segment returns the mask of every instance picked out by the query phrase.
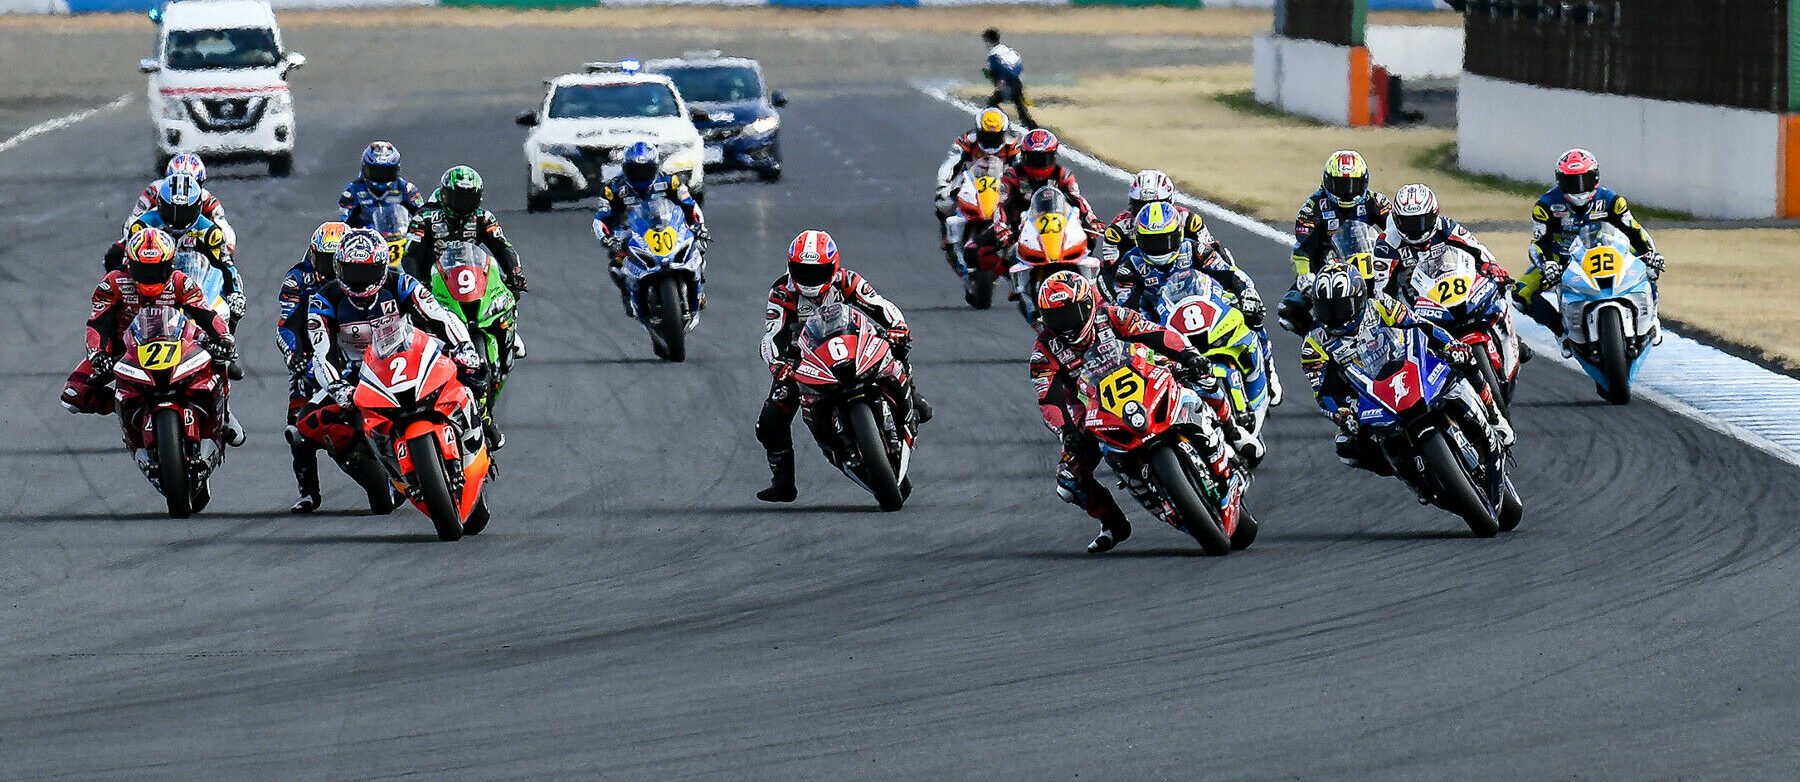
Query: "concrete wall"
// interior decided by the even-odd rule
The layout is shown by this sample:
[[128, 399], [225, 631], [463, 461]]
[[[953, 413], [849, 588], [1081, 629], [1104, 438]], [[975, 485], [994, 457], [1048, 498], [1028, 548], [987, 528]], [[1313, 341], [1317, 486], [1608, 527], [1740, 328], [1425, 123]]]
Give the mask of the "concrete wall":
[[1570, 147], [1586, 147], [1600, 159], [1603, 183], [1628, 195], [1634, 201], [1715, 218], [1764, 218], [1776, 215], [1781, 204], [1782, 117], [1776, 113], [1543, 88], [1463, 73], [1458, 102], [1458, 162], [1465, 169], [1531, 181], [1550, 181], [1556, 159]]
[[1340, 125], [1350, 125], [1349, 113], [1351, 48], [1316, 41], [1284, 38], [1270, 33], [1256, 35], [1253, 42], [1254, 93], [1258, 102], [1325, 122]]
[[17, 14], [30, 15], [53, 14], [63, 14], [68, 13], [67, 3], [62, 0], [0, 0], [0, 15]]
[[1464, 35], [1462, 27], [1371, 25], [1365, 29], [1365, 42], [1374, 64], [1406, 79], [1435, 78], [1451, 78], [1461, 74], [1464, 52]]

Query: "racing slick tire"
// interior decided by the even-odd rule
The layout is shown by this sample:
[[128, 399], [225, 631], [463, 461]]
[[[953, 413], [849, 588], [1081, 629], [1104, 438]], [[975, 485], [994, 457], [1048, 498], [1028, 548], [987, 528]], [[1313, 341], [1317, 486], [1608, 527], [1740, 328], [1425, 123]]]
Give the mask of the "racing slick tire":
[[1488, 510], [1461, 460], [1444, 431], [1440, 429], [1432, 432], [1420, 445], [1426, 468], [1442, 491], [1441, 501], [1446, 509], [1461, 517], [1477, 537], [1494, 537], [1499, 531], [1499, 523]]
[[898, 511], [904, 505], [906, 493], [900, 487], [889, 459], [883, 434], [873, 409], [867, 401], [859, 400], [849, 403], [845, 412], [859, 456], [862, 477], [876, 498], [881, 509], [886, 512]]
[[1623, 326], [1620, 313], [1617, 309], [1609, 307], [1598, 313], [1597, 323], [1599, 363], [1602, 377], [1607, 381], [1601, 391], [1601, 396], [1612, 405], [1625, 405], [1631, 401], [1629, 378], [1631, 360], [1627, 353]]
[[152, 422], [155, 452], [157, 456], [159, 487], [166, 499], [168, 514], [173, 518], [188, 518], [192, 513], [192, 493], [185, 449], [183, 420], [180, 412], [172, 409], [155, 410]]
[[1203, 551], [1210, 556], [1221, 556], [1229, 553], [1233, 548], [1231, 539], [1226, 535], [1217, 513], [1199, 494], [1183, 458], [1175, 449], [1167, 445], [1155, 445], [1149, 455], [1149, 463], [1157, 484], [1174, 506], [1187, 532], [1201, 545]]
[[1254, 543], [1260, 528], [1259, 522], [1252, 516], [1247, 507], [1240, 506], [1238, 524], [1230, 537], [1232, 550], [1239, 551], [1246, 549]]
[[659, 322], [657, 329], [658, 339], [664, 348], [663, 358], [674, 363], [684, 362], [686, 354], [685, 338], [686, 330], [686, 320], [682, 313], [685, 299], [680, 280], [672, 276], [664, 276], [657, 283], [656, 291]]
[[440, 541], [454, 541], [463, 537], [464, 531], [456, 503], [449, 490], [444, 468], [444, 460], [434, 434], [423, 434], [407, 442], [414, 466], [413, 478]]
[[1522, 520], [1524, 508], [1522, 501], [1511, 481], [1507, 480], [1504, 486], [1504, 494], [1498, 522], [1500, 531], [1507, 532], [1515, 530]]

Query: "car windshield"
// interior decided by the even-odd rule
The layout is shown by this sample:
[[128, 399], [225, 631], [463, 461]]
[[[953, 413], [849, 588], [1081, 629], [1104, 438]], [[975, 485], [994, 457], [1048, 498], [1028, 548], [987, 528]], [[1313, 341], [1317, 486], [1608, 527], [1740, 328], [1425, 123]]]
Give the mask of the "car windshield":
[[738, 102], [757, 99], [762, 96], [762, 87], [757, 72], [753, 68], [742, 66], [695, 66], [674, 68], [662, 72], [669, 76], [685, 99], [696, 102]]
[[165, 67], [171, 70], [203, 70], [262, 68], [277, 66], [281, 59], [281, 54], [272, 30], [264, 28], [229, 28], [231, 29], [169, 30], [165, 43]]
[[634, 84], [587, 84], [563, 86], [556, 90], [550, 102], [548, 117], [554, 119], [585, 118], [647, 118], [680, 116], [679, 108], [674, 94], [667, 85], [656, 83], [638, 83]]

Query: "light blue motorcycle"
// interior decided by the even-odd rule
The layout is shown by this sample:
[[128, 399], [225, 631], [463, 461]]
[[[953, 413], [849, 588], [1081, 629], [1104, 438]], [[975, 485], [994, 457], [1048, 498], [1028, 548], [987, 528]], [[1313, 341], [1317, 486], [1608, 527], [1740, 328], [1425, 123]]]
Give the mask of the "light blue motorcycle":
[[207, 305], [217, 313], [220, 318], [230, 321], [231, 317], [230, 309], [224, 297], [223, 288], [225, 280], [224, 273], [199, 253], [191, 250], [182, 250], [177, 253], [173, 268], [198, 284], [202, 291]]
[[626, 225], [629, 235], [624, 272], [633, 315], [650, 335], [656, 355], [674, 363], [686, 360], [685, 333], [697, 326], [704, 299], [703, 285], [705, 274], [703, 251], [682, 210], [666, 199], [657, 198], [637, 205], [627, 215]]
[[1598, 223], [1582, 226], [1568, 243], [1557, 295], [1566, 330], [1564, 345], [1594, 381], [1601, 396], [1614, 405], [1628, 404], [1631, 398], [1631, 384], [1643, 366], [1651, 348], [1661, 341], [1656, 292], [1649, 268], [1636, 256], [1627, 237], [1610, 224]]

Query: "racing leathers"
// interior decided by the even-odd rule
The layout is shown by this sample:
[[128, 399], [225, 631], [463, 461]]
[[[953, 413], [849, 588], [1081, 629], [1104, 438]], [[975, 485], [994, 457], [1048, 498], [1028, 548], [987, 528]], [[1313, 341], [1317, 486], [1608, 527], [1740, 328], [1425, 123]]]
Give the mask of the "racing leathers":
[[1284, 296], [1280, 306], [1282, 326], [1303, 331], [1311, 328], [1310, 303], [1306, 294], [1313, 273], [1323, 262], [1337, 231], [1346, 223], [1363, 222], [1379, 233], [1386, 228], [1392, 212], [1391, 200], [1380, 192], [1369, 190], [1349, 206], [1339, 204], [1334, 196], [1321, 187], [1302, 205], [1296, 216], [1292, 257], [1296, 274], [1295, 284]]
[[309, 300], [306, 322], [313, 381], [329, 392], [336, 403], [348, 410], [362, 359], [374, 335], [375, 320], [390, 315], [409, 317], [414, 325], [441, 340], [448, 346], [444, 353], [459, 365], [466, 377], [484, 370], [483, 359], [477, 354], [464, 324], [441, 307], [428, 287], [409, 275], [389, 273], [385, 282], [366, 307], [355, 303], [341, 284], [324, 284]]
[[909, 328], [900, 309], [878, 293], [859, 273], [843, 268], [816, 298], [803, 295], [786, 274], [775, 281], [768, 296], [764, 334], [759, 348], [771, 374], [771, 386], [754, 428], [759, 442], [765, 450], [772, 477], [770, 489], [757, 496], [766, 500], [791, 501], [795, 495], [794, 475], [795, 455], [791, 426], [800, 404], [798, 384], [791, 376], [800, 357], [796, 340], [809, 317], [830, 303], [843, 303], [856, 308], [882, 328], [903, 368], [906, 386], [897, 397], [905, 408], [894, 412], [914, 425], [930, 417], [929, 406], [917, 394], [911, 381]]
[[386, 183], [372, 183], [361, 177], [347, 184], [340, 195], [338, 220], [354, 228], [374, 227], [371, 223], [375, 210], [385, 204], [397, 204], [406, 208], [410, 214], [417, 214], [425, 208], [425, 200], [421, 192], [414, 184], [401, 177]]
[[1080, 188], [1072, 172], [1065, 166], [1057, 164], [1051, 176], [1041, 179], [1030, 175], [1016, 164], [1008, 168], [1000, 183], [1000, 219], [995, 222], [994, 229], [998, 242], [1003, 245], [1010, 244], [1017, 233], [1022, 216], [1030, 210], [1032, 194], [1046, 185], [1055, 186], [1077, 210], [1090, 237], [1098, 237], [1102, 232], [1103, 227], [1088, 201], [1081, 195]]
[[293, 429], [310, 398], [318, 389], [311, 376], [312, 346], [306, 330], [311, 298], [330, 281], [321, 277], [311, 262], [309, 253], [303, 253], [301, 260], [287, 272], [278, 294], [279, 313], [276, 325], [278, 346], [283, 356], [288, 371], [289, 399], [287, 411], [288, 439], [290, 446], [293, 468], [302, 498], [312, 498], [316, 508], [319, 491], [316, 447], [298, 436], [298, 431]]
[[1010, 167], [1019, 154], [1019, 144], [1023, 136], [1012, 130], [1007, 130], [1000, 146], [993, 153], [984, 149], [977, 139], [978, 130], [970, 130], [957, 137], [952, 143], [949, 152], [937, 171], [936, 202], [937, 215], [941, 221], [954, 210], [954, 189], [957, 176], [973, 162], [983, 157], [995, 157]]
[[[233, 329], [245, 313], [247, 305], [240, 277], [229, 248], [229, 238], [224, 229], [203, 215], [196, 218], [192, 224], [184, 228], [169, 228], [156, 210], [151, 210], [135, 217], [127, 224], [120, 239], [108, 248], [104, 257], [104, 268], [109, 272], [125, 268], [125, 246], [132, 236], [149, 228], [165, 230], [176, 242], [179, 253], [196, 252], [222, 272], [221, 294], [229, 306], [230, 312], [229, 323]], [[195, 279], [194, 284], [199, 285], [202, 281]]]
[[[1266, 309], [1252, 279], [1235, 262], [1229, 252], [1202, 225], [1197, 238], [1186, 238], [1179, 243], [1177, 257], [1167, 265], [1152, 264], [1134, 244], [1112, 266], [1112, 283], [1115, 303], [1155, 319], [1159, 316], [1156, 306], [1164, 283], [1177, 273], [1187, 269], [1195, 269], [1217, 281], [1233, 298], [1247, 325], [1258, 336], [1264, 361], [1264, 371], [1269, 380], [1270, 403], [1279, 406], [1283, 393], [1273, 361], [1273, 350], [1265, 327]], [[1109, 234], [1117, 225], [1108, 228]]]
[[1622, 232], [1630, 242], [1634, 253], [1643, 258], [1652, 271], [1652, 280], [1662, 272], [1663, 260], [1646, 229], [1634, 219], [1626, 199], [1609, 188], [1597, 187], [1592, 199], [1584, 208], [1569, 202], [1560, 187], [1552, 187], [1534, 203], [1532, 212], [1533, 240], [1529, 250], [1531, 267], [1520, 279], [1515, 295], [1530, 317], [1549, 328], [1560, 338], [1566, 329], [1559, 311], [1539, 295], [1545, 288], [1559, 285], [1562, 269], [1570, 260], [1564, 256], [1567, 242], [1579, 228], [1595, 222], [1609, 223]]
[[[152, 306], [166, 306], [180, 309], [206, 333], [213, 344], [207, 346], [218, 360], [235, 360], [235, 346], [227, 323], [209, 305], [198, 283], [179, 271], [173, 271], [160, 294], [152, 297], [142, 295], [128, 270], [116, 270], [106, 273], [92, 294], [91, 314], [87, 322], [85, 338], [86, 356], [69, 377], [60, 397], [64, 407], [75, 413], [111, 414], [115, 408], [115, 399], [111, 388], [112, 368], [124, 350], [124, 338], [133, 320], [142, 309]], [[230, 429], [237, 431], [236, 422], [228, 417]]]
[[1440, 246], [1447, 245], [1467, 253], [1475, 259], [1478, 274], [1492, 279], [1504, 289], [1511, 287], [1511, 278], [1506, 269], [1499, 264], [1492, 253], [1467, 229], [1449, 217], [1440, 217], [1437, 230], [1421, 244], [1411, 244], [1402, 240], [1396, 227], [1390, 224], [1376, 248], [1377, 253], [1389, 258], [1392, 262], [1384, 293], [1404, 301], [1410, 279], [1419, 262]]
[[[200, 200], [201, 206], [201, 214], [220, 227], [224, 233], [226, 249], [228, 253], [235, 253], [236, 233], [226, 219], [225, 210], [220, 201], [208, 190], [202, 187]], [[135, 204], [131, 216], [133, 220], [146, 213], [155, 212], [160, 201], [158, 190], [161, 179], [148, 185]]]
[[1489, 442], [1511, 446], [1513, 438], [1512, 428], [1493, 400], [1494, 391], [1475, 367], [1476, 352], [1436, 325], [1414, 315], [1406, 304], [1383, 294], [1373, 294], [1365, 307], [1354, 332], [1339, 336], [1317, 326], [1304, 337], [1301, 353], [1301, 365], [1308, 378], [1315, 399], [1323, 414], [1337, 424], [1336, 449], [1342, 463], [1386, 476], [1394, 472], [1379, 447], [1358, 424], [1356, 413], [1361, 395], [1344, 372], [1343, 365], [1355, 359], [1363, 343], [1376, 341], [1375, 330], [1393, 328], [1418, 330], [1431, 350], [1449, 361], [1468, 384], [1469, 394], [1459, 384], [1455, 394], [1464, 407], [1467, 422], [1483, 427]]
[[[1129, 521], [1109, 490], [1093, 476], [1103, 458], [1098, 441], [1082, 427], [1088, 411], [1078, 396], [1078, 374], [1088, 352], [1068, 344], [1040, 325], [1029, 365], [1043, 422], [1062, 439], [1062, 450], [1057, 469], [1057, 494], [1066, 502], [1081, 506], [1088, 515], [1101, 523], [1103, 536], [1108, 533], [1113, 541], [1121, 541], [1131, 533]], [[1234, 430], [1227, 402], [1206, 360], [1180, 333], [1164, 327], [1127, 308], [1101, 303], [1094, 315], [1093, 346], [1112, 340], [1123, 340], [1144, 345], [1182, 368], [1185, 384], [1195, 389], [1228, 432]], [[1206, 454], [1211, 460], [1223, 454]]]
[[[416, 280], [429, 280], [432, 268], [448, 243], [460, 241], [478, 243], [489, 251], [499, 264], [507, 287], [516, 294], [527, 291], [526, 280], [517, 251], [506, 237], [496, 216], [486, 209], [478, 209], [468, 213], [457, 213], [434, 201], [426, 203], [424, 209], [413, 217], [408, 244], [402, 262], [403, 271]], [[427, 287], [424, 296], [429, 299], [432, 295]]]
[[633, 312], [623, 267], [629, 235], [624, 223], [631, 211], [639, 205], [658, 199], [666, 199], [680, 208], [703, 252], [710, 241], [710, 234], [704, 222], [704, 214], [688, 188], [686, 177], [678, 173], [661, 173], [646, 188], [640, 191], [623, 174], [613, 177], [602, 184], [598, 206], [593, 219], [593, 233], [608, 253], [609, 272], [628, 314]]

